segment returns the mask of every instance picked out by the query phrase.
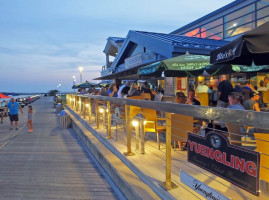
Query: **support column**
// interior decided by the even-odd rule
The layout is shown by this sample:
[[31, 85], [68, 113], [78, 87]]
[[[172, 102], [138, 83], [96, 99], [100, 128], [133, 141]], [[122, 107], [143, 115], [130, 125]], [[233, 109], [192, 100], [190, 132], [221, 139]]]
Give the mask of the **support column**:
[[99, 112], [98, 108], [99, 100], [96, 99], [95, 102], [95, 107], [96, 121], [96, 129], [99, 129]]
[[109, 101], [107, 103], [107, 139], [111, 139], [112, 138], [111, 133], [111, 105]]
[[171, 177], [171, 124], [172, 126], [171, 119], [171, 113], [166, 113], [166, 181], [161, 183], [160, 185], [166, 190], [169, 190], [177, 187], [177, 185], [172, 182]]
[[89, 97], [88, 102], [88, 111], [89, 119], [89, 123], [91, 123], [92, 119], [92, 101]]
[[124, 153], [125, 156], [130, 156], [135, 155], [131, 150], [131, 143], [132, 135], [131, 130], [132, 132], [131, 126], [130, 111], [130, 105], [125, 105], [125, 110], [126, 124], [127, 140], [127, 152]]

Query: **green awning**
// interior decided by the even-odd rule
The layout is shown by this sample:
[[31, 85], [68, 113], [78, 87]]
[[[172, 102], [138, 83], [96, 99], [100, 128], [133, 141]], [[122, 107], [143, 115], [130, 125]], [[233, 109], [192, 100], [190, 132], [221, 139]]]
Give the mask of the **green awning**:
[[162, 66], [162, 62], [160, 61], [153, 63], [149, 65], [142, 67], [138, 69], [138, 74], [142, 76], [149, 76], [156, 77], [154, 76], [160, 77], [162, 73], [163, 69], [164, 70], [161, 66]]
[[240, 72], [244, 73], [251, 72], [268, 72], [269, 70], [269, 66], [267, 65], [257, 66], [253, 64], [252, 66], [237, 65], [233, 65], [232, 68], [233, 71], [236, 72]]

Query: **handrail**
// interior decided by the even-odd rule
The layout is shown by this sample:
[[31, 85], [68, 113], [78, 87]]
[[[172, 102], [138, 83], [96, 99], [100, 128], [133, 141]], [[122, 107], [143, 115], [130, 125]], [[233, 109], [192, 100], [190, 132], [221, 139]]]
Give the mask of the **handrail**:
[[235, 124], [246, 126], [256, 127], [258, 128], [269, 129], [269, 113], [265, 112], [261, 112], [240, 110], [236, 110], [216, 107], [198, 106], [172, 103], [152, 101], [142, 100], [128, 99], [111, 97], [95, 95], [90, 95], [74, 94], [77, 96], [84, 97], [88, 97], [92, 99], [95, 99], [103, 101], [109, 101], [114, 104], [126, 105], [130, 105], [135, 106], [152, 109], [157, 109], [158, 111], [162, 111], [167, 112], [176, 113], [184, 115], [192, 116], [199, 119], [204, 119], [220, 121]]

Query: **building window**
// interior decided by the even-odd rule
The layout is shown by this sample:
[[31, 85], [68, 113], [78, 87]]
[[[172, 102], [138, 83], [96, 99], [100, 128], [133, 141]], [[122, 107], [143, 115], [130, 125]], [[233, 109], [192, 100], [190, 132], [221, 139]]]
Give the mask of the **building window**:
[[252, 5], [245, 7], [239, 10], [225, 16], [224, 18], [224, 22], [228, 22], [237, 18], [242, 17], [242, 16], [250, 13], [255, 11], [255, 6], [253, 3]]
[[[219, 18], [221, 19], [218, 19], [209, 23], [206, 24], [201, 27], [203, 29], [208, 30], [215, 27], [219, 26], [223, 24], [223, 18]], [[202, 33], [202, 30], [201, 31]]]
[[251, 30], [255, 28], [255, 22], [252, 22], [238, 27], [236, 27], [227, 31], [225, 31], [225, 38], [231, 37], [239, 34], [244, 33]]
[[264, 8], [262, 7], [269, 6], [269, 0], [261, 0], [257, 2], [257, 9]]
[[218, 34], [210, 36], [209, 38], [208, 36], [208, 39], [212, 39], [219, 40], [223, 39], [223, 33], [218, 33]]
[[269, 17], [265, 17], [267, 18], [263, 18], [257, 21], [257, 26], [259, 26], [263, 24], [264, 24], [264, 23], [269, 21]]
[[185, 34], [185, 36], [194, 37], [200, 37], [200, 28], [197, 28]]
[[240, 26], [247, 23], [251, 22], [255, 20], [255, 13], [250, 13], [252, 14], [246, 15], [244, 16], [231, 21], [227, 23], [225, 23], [224, 28], [225, 32], [226, 31], [230, 29], [235, 29]]
[[257, 18], [259, 19], [264, 17], [269, 16], [269, 6], [267, 7], [266, 7], [262, 9], [257, 11]]
[[213, 35], [217, 34], [218, 33], [223, 32], [223, 25], [216, 27], [208, 30], [204, 28], [201, 28], [201, 38], [205, 38], [210, 36]]

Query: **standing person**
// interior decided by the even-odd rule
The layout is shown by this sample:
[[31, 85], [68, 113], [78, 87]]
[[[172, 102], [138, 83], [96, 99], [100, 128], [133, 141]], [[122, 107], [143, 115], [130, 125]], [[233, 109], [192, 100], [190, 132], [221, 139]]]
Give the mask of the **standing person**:
[[27, 120], [28, 131], [29, 133], [33, 132], [33, 124], [32, 119], [33, 111], [33, 107], [32, 106], [28, 106], [28, 122]]
[[16, 130], [18, 130], [18, 123], [19, 119], [18, 114], [20, 108], [20, 110], [23, 115], [23, 111], [21, 107], [18, 102], [15, 101], [15, 98], [12, 98], [8, 104], [7, 107], [6, 112], [7, 116], [9, 111], [9, 116], [11, 124], [11, 128], [8, 130], [12, 130], [13, 128], [13, 122], [15, 121]]
[[117, 91], [117, 87], [115, 83], [111, 84], [108, 91], [107, 90], [107, 94], [111, 97], [118, 97]]
[[199, 82], [199, 84], [196, 89], [196, 92], [199, 93], [209, 93], [209, 89], [207, 85], [206, 87], [205, 83], [204, 85], [203, 82]]
[[243, 102], [243, 107], [247, 110], [260, 111], [259, 103], [258, 102], [260, 98], [259, 94], [257, 93], [259, 92], [253, 91], [250, 94], [250, 99], [247, 100]]
[[226, 108], [228, 105], [228, 97], [231, 93], [232, 91], [233, 93], [233, 87], [229, 81], [227, 81], [227, 79], [226, 75], [221, 75], [220, 80], [221, 81], [218, 86], [218, 96], [217, 107], [222, 107]]
[[190, 88], [188, 95], [189, 93], [188, 98], [189, 99], [187, 99], [185, 104], [194, 105], [202, 105], [199, 103], [201, 102], [196, 99], [195, 98], [195, 90], [191, 89]]

